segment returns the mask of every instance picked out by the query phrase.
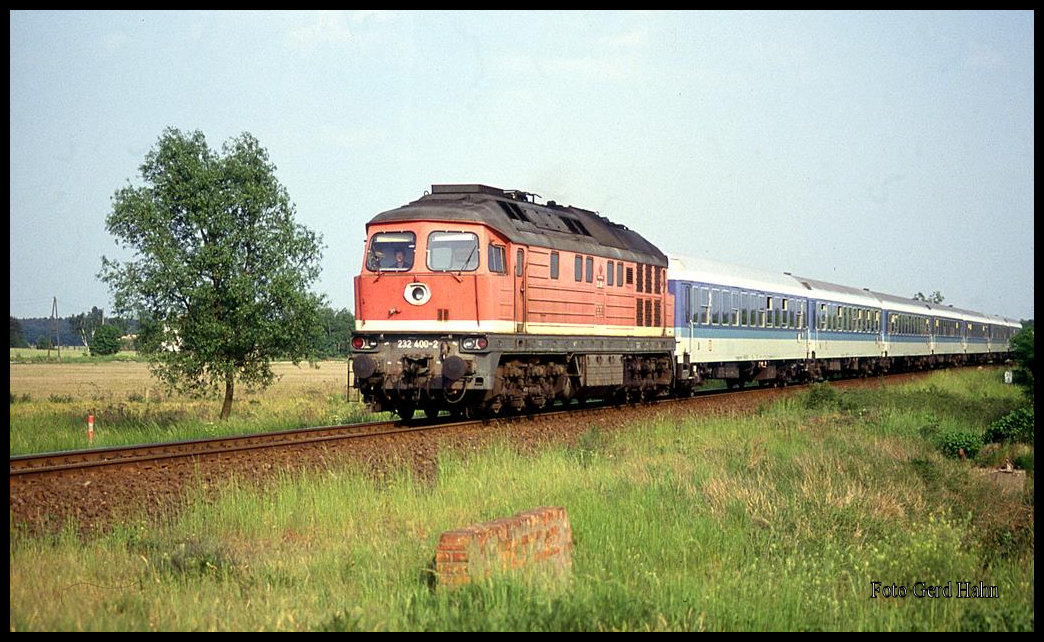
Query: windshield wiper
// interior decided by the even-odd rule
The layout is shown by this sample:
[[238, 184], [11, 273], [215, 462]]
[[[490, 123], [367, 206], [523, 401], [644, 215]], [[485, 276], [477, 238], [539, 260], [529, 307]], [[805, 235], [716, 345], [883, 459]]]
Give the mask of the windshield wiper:
[[460, 277], [462, 273], [467, 267], [478, 248], [477, 243], [472, 249], [468, 256], [465, 260], [455, 276], [459, 283], [463, 281]]

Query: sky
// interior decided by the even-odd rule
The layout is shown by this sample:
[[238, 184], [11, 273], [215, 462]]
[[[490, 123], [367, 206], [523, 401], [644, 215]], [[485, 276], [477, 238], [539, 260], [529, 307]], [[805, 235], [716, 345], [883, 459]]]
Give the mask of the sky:
[[591, 209], [640, 233], [666, 253], [707, 258], [905, 296], [940, 291], [949, 305], [1017, 319], [1033, 318], [1034, 22], [1033, 12], [385, 12], [99, 12], [11, 11], [10, 18], [10, 315], [21, 318], [50, 316], [56, 298], [60, 317], [112, 306], [108, 287], [97, 278], [103, 256], [120, 260], [134, 258], [104, 227], [117, 189], [142, 183], [138, 169], [166, 127], [203, 132], [212, 150], [245, 131], [260, 140], [296, 207], [297, 221], [323, 236], [322, 275], [313, 288], [335, 309], [353, 309], [352, 279], [362, 267], [366, 222], [377, 214], [415, 200], [439, 183], [476, 183], [536, 193], [546, 200]]

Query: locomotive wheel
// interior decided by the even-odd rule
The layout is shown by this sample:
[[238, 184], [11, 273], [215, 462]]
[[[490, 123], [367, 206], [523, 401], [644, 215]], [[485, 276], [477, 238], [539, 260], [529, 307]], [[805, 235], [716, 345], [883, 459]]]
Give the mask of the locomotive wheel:
[[434, 405], [425, 405], [423, 409], [426, 417], [430, 419], [434, 419], [439, 416], [440, 410], [438, 406]]
[[413, 418], [416, 408], [412, 406], [405, 405], [397, 407], [395, 411], [400, 417], [404, 421], [409, 421]]

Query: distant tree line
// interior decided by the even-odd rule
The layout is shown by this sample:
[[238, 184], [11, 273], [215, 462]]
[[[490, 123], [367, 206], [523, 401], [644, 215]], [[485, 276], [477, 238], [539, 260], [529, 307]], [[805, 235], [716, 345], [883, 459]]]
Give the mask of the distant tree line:
[[[101, 309], [93, 306], [91, 311], [59, 319], [58, 330], [62, 346], [91, 348], [95, 339], [101, 339], [106, 347], [98, 346], [106, 354], [114, 339], [118, 346], [122, 337], [136, 334], [139, 327], [138, 320], [115, 317], [105, 318]], [[314, 339], [318, 356], [325, 358], [348, 357], [351, 335], [355, 326], [355, 316], [347, 309], [335, 310], [326, 306], [320, 310], [321, 329]], [[10, 348], [33, 347], [54, 348], [56, 339], [53, 319], [44, 317], [18, 318], [10, 316]]]
[[[10, 347], [36, 347], [50, 340], [52, 347], [60, 337], [61, 346], [80, 347], [89, 347], [89, 340], [101, 325], [100, 321], [95, 325], [87, 324], [88, 313], [58, 319], [58, 334], [56, 338], [54, 319], [44, 317], [20, 318], [11, 317]], [[137, 327], [137, 321], [117, 318], [105, 319], [105, 325], [111, 325], [120, 331], [120, 336], [134, 333]]]

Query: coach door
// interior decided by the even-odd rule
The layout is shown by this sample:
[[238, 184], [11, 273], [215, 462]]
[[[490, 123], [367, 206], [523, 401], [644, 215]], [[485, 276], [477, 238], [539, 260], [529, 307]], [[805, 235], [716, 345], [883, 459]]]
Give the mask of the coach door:
[[516, 326], [516, 332], [521, 333], [526, 332], [526, 318], [527, 314], [526, 305], [525, 249], [517, 247], [515, 259], [514, 274], [515, 288], [514, 286], [515, 311], [514, 315]]
[[692, 337], [693, 327], [696, 322], [695, 304], [696, 294], [696, 286], [691, 285], [684, 288], [678, 288], [679, 292], [685, 295], [685, 324], [681, 329], [685, 334], [682, 338], [682, 351], [692, 355]]

